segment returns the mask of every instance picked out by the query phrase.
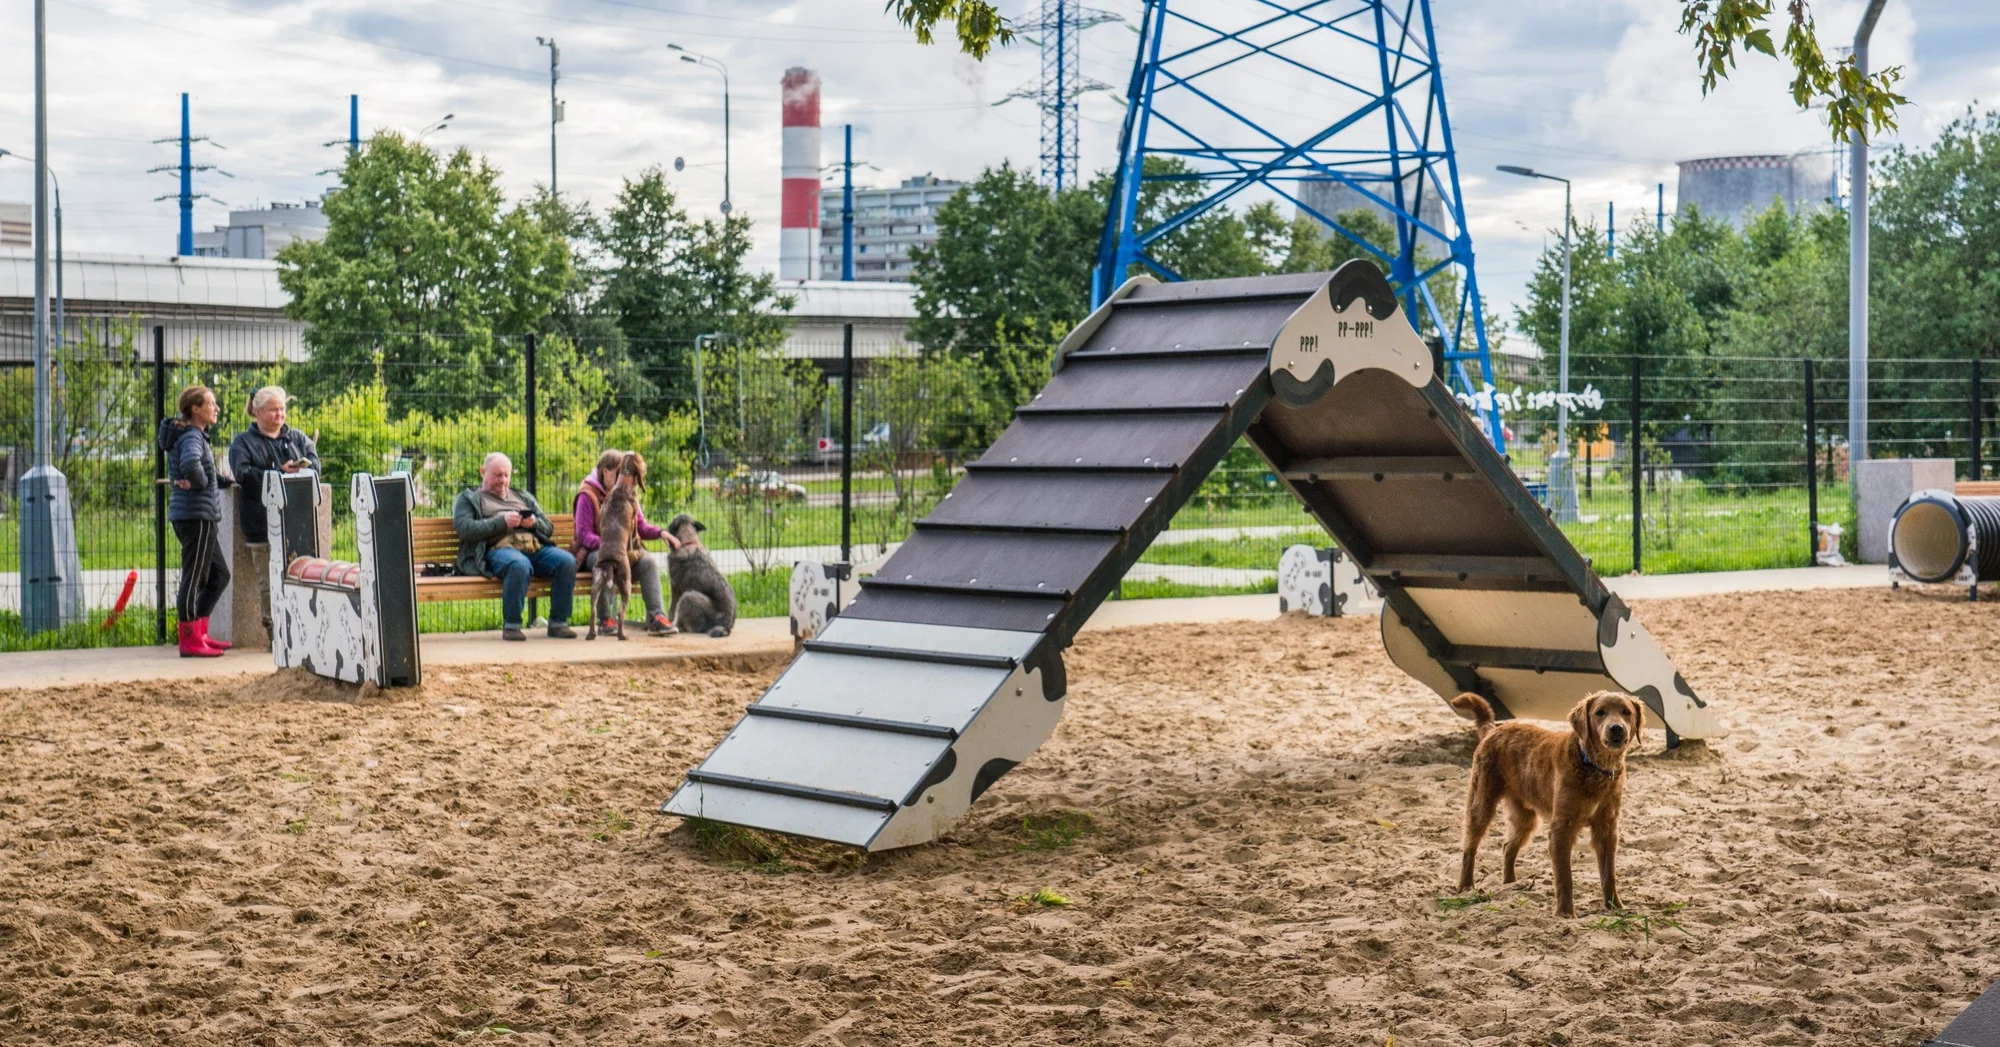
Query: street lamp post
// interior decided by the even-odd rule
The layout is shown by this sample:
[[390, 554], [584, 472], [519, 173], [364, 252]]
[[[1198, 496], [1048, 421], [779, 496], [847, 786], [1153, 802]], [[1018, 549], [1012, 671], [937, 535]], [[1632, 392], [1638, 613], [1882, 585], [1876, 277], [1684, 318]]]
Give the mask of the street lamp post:
[[[55, 283], [53, 305], [53, 324], [50, 333], [54, 355], [60, 355], [66, 343], [66, 335], [63, 274], [64, 258], [63, 214], [59, 181], [53, 168], [48, 168], [48, 175], [53, 191], [55, 246]], [[24, 157], [5, 148], [0, 148], [0, 158], [11, 157], [31, 163], [35, 162], [33, 158]]]
[[1570, 180], [1524, 167], [1500, 164], [1498, 171], [1514, 175], [1562, 182], [1565, 187], [1565, 221], [1562, 238], [1563, 250], [1562, 294], [1560, 325], [1558, 418], [1556, 427], [1557, 447], [1548, 462], [1550, 508], [1558, 522], [1574, 522], [1578, 517], [1576, 487], [1567, 438], [1567, 426], [1569, 407], [1569, 343], [1571, 300], [1571, 256], [1573, 223]]
[[51, 438], [53, 379], [49, 340], [48, 258], [50, 185], [47, 104], [46, 49], [46, 0], [35, 0], [33, 17], [35, 165], [33, 232], [34, 353], [33, 466], [18, 479], [21, 608], [24, 630], [29, 637], [82, 620], [81, 573], [67, 479], [53, 464]]
[[730, 187], [730, 125], [731, 119], [730, 104], [729, 75], [725, 64], [711, 57], [690, 52], [676, 44], [667, 44], [669, 49], [680, 53], [682, 61], [715, 69], [722, 76], [724, 109], [724, 171], [725, 183], [721, 212], [726, 215], [732, 211], [732, 199]]

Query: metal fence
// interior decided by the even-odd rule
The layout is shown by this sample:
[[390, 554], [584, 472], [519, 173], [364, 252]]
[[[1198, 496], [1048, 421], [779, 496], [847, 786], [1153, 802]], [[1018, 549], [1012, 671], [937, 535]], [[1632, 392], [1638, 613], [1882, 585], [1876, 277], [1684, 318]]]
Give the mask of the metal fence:
[[[841, 495], [843, 375], [836, 360], [783, 359], [704, 335], [657, 345], [607, 344], [554, 336], [472, 341], [441, 334], [354, 334], [350, 363], [301, 359], [295, 343], [248, 328], [185, 330], [109, 323], [73, 330], [58, 358], [52, 455], [71, 483], [88, 619], [32, 638], [22, 632], [16, 480], [31, 454], [32, 372], [22, 364], [0, 362], [0, 650], [162, 642], [170, 632], [178, 549], [164, 525], [154, 429], [181, 387], [198, 381], [215, 389], [224, 411], [214, 439], [219, 451], [248, 424], [247, 397], [260, 384], [286, 384], [297, 399], [288, 423], [315, 437], [334, 493], [336, 556], [353, 553], [344, 489], [352, 472], [408, 470], [418, 485], [420, 513], [445, 516], [491, 450], [515, 459], [515, 481], [553, 513], [569, 511], [601, 448], [639, 449], [652, 466], [644, 510], [656, 524], [686, 511], [707, 524], [706, 542], [739, 591], [745, 615], [786, 614], [786, 580], [794, 558], [879, 560], [938, 502], [1006, 422], [1015, 404], [966, 358], [873, 357], [856, 363], [851, 490]], [[1795, 359], [1622, 358], [1571, 377], [1580, 401], [1570, 418], [1577, 507], [1562, 527], [1604, 575], [1798, 566], [1812, 562], [1814, 524], [1842, 524], [1853, 556], [1846, 448], [1844, 370]], [[1326, 541], [1256, 453], [1239, 444], [1126, 578], [1121, 598], [1270, 591], [1284, 545]], [[1871, 375], [1872, 444], [1878, 456], [1955, 458], [1962, 477], [1984, 476], [1982, 375], [1977, 360], [1878, 360]], [[1502, 395], [1511, 462], [1530, 488], [1545, 489], [1556, 435], [1551, 397], [1509, 387]], [[498, 627], [498, 604], [425, 604], [421, 625], [430, 632]], [[136, 592], [115, 628], [103, 623], [133, 572]]]

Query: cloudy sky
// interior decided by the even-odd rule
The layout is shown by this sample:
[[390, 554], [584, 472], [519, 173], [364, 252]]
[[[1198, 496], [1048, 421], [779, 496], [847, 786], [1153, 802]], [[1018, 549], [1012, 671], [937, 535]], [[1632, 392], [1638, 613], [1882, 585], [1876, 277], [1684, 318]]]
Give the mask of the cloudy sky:
[[[71, 251], [172, 253], [177, 219], [172, 176], [145, 171], [175, 161], [174, 147], [152, 141], [177, 134], [179, 92], [190, 92], [198, 158], [232, 174], [198, 177], [197, 229], [226, 222], [226, 209], [318, 196], [347, 133], [347, 95], [359, 94], [363, 129], [417, 131], [451, 113], [453, 120], [426, 140], [488, 155], [516, 195], [548, 179], [547, 54], [535, 37], [554, 36], [562, 49], [560, 188], [602, 206], [625, 176], [684, 157], [689, 167], [674, 178], [691, 210], [712, 212], [722, 196], [722, 82], [713, 70], [681, 62], [669, 43], [722, 60], [731, 72], [733, 199], [758, 221], [758, 264], [776, 268], [780, 76], [789, 65], [809, 65], [824, 79], [825, 163], [838, 160], [838, 124], [853, 123], [863, 179], [879, 184], [923, 173], [965, 179], [1004, 159], [1034, 169], [1039, 118], [1026, 101], [1003, 101], [1037, 77], [1038, 53], [1023, 43], [976, 64], [944, 47], [921, 47], [883, 15], [881, 0], [192, 0], [49, 0], [51, 159], [66, 192], [65, 228]], [[1755, 56], [1715, 95], [1701, 97], [1688, 41], [1675, 33], [1675, 4], [1660, 0], [1434, 0], [1433, 11], [1482, 283], [1510, 316], [1537, 251], [1560, 222], [1561, 186], [1494, 174], [1496, 163], [1523, 164], [1574, 178], [1577, 210], [1598, 218], [1615, 201], [1621, 227], [1653, 211], [1655, 184], [1664, 181], [1671, 210], [1676, 159], [1825, 148], [1828, 140], [1819, 116], [1792, 109], [1778, 63]], [[1981, 0], [1891, 0], [1872, 47], [1876, 65], [1902, 64], [1911, 103], [1896, 141], [1921, 145], [1966, 108], [2000, 96], [2000, 7]], [[1084, 97], [1083, 166], [1103, 168], [1113, 153], [1136, 34], [1115, 21], [1086, 31], [1084, 72], [1121, 89]], [[0, 33], [0, 148], [32, 152], [32, 0], [0, 0], [8, 30]], [[1236, 83], [1237, 97], [1297, 121], [1334, 110], [1339, 101], [1281, 74]], [[1814, 4], [1828, 47], [1850, 38], [1862, 0]], [[0, 158], [0, 200], [30, 199], [29, 166]], [[1088, 5], [1135, 20], [1139, 0], [1089, 0]], [[1040, 0], [1003, 0], [1003, 10], [1034, 20]], [[1215, 9], [1255, 8], [1249, 0], [1200, 0]]]

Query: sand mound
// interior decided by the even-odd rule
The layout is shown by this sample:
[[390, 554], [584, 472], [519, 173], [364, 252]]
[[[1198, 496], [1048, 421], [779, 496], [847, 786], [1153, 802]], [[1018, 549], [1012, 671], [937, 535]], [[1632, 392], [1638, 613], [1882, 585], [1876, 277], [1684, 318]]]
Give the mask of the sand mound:
[[1385, 661], [1372, 619], [1159, 627], [1084, 636], [1070, 654], [1070, 712], [1049, 746], [995, 786], [947, 840], [876, 857], [664, 818], [652, 812], [771, 677], [713, 667], [439, 669], [420, 693], [371, 704], [296, 676], [204, 687], [151, 685], [0, 694], [0, 729], [50, 742], [0, 741], [0, 1033], [7, 1043], [311, 1044], [544, 1043], [1366, 1045], [1770, 1045], [1916, 1043], [2000, 975], [2000, 653], [2000, 607], [1852, 591], [1643, 603], [1639, 612], [1698, 689], [1727, 707], [1730, 737], [1664, 754], [1656, 733], [1632, 762], [1619, 869], [1629, 914], [1602, 912], [1591, 857], [1579, 853], [1579, 918], [1555, 918], [1544, 850], [1531, 846], [1518, 884], [1500, 885], [1497, 837], [1482, 855], [1478, 894], [1453, 895], [1470, 727]]

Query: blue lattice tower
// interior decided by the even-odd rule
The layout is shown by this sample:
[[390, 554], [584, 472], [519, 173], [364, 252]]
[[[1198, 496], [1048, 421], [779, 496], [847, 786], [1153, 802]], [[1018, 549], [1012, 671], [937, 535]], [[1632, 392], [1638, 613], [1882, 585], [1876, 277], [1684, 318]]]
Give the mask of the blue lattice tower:
[[[1442, 338], [1448, 382], [1459, 391], [1475, 392], [1494, 377], [1464, 208], [1428, 0], [1269, 0], [1243, 5], [1146, 0], [1117, 167], [1093, 288], [1093, 304], [1100, 302], [1135, 270], [1170, 280], [1183, 278], [1151, 252], [1161, 239], [1217, 208], [1277, 196], [1361, 246], [1381, 264], [1423, 334]], [[1201, 197], [1173, 214], [1141, 216], [1142, 186], [1167, 181], [1197, 184]], [[1395, 227], [1395, 243], [1371, 243], [1340, 223], [1336, 213], [1369, 206]], [[1497, 410], [1485, 416], [1489, 437], [1504, 451]], [[1147, 172], [1147, 158], [1179, 160], [1179, 170]]]

